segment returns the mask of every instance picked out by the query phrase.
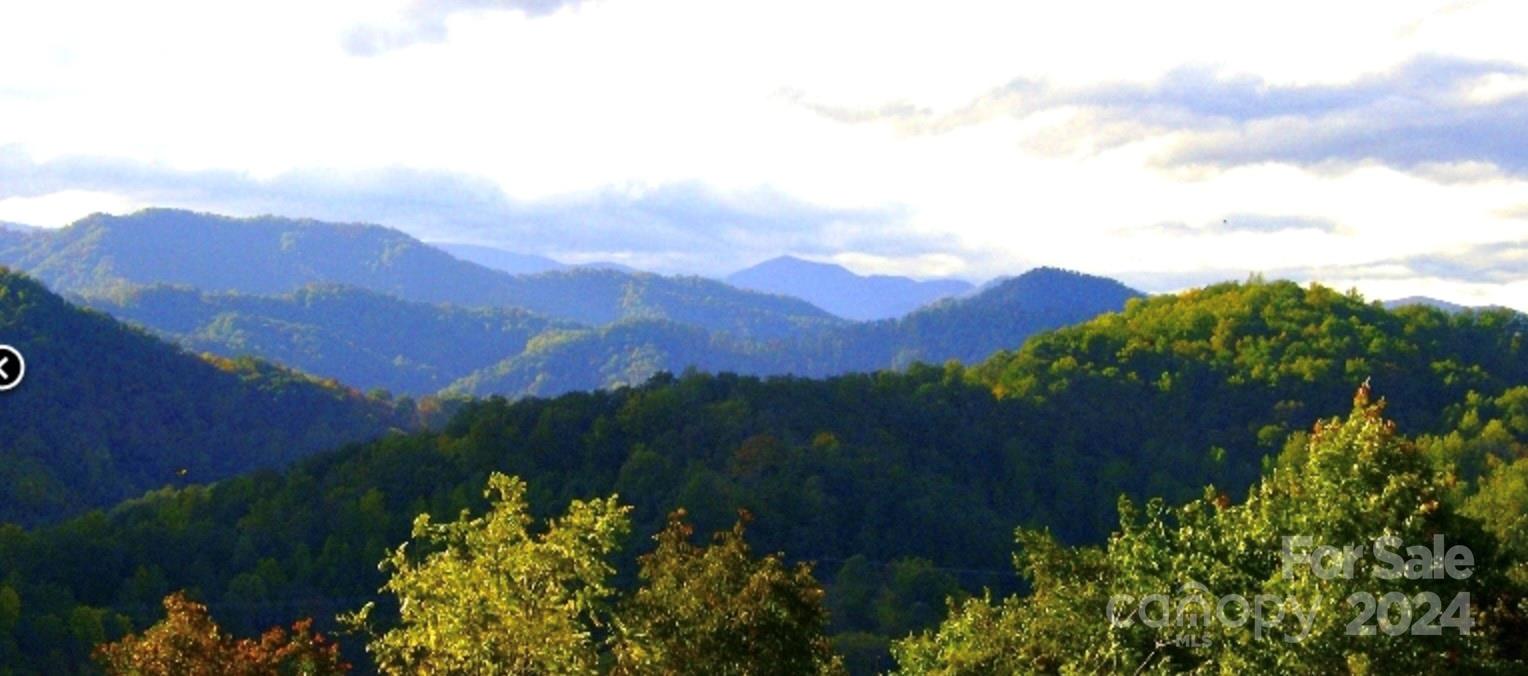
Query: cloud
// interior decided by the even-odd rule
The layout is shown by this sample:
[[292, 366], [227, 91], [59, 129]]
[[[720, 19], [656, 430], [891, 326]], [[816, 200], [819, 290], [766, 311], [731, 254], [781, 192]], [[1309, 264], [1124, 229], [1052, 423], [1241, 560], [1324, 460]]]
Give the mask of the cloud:
[[362, 24], [354, 27], [344, 35], [342, 43], [347, 52], [359, 56], [369, 56], [422, 43], [429, 44], [445, 42], [447, 35], [447, 21], [454, 14], [491, 11], [520, 11], [530, 18], [552, 14], [565, 7], [577, 5], [588, 0], [413, 0], [396, 23], [391, 25]]
[[890, 124], [900, 132], [909, 135], [927, 135], [940, 134], [983, 123], [996, 118], [1021, 116], [1064, 103], [1065, 99], [1060, 93], [1041, 81], [1021, 77], [951, 110], [941, 111], [903, 101], [894, 101], [871, 107], [858, 107], [835, 105], [814, 99], [799, 89], [783, 89], [776, 92], [776, 97], [831, 120], [848, 124]]
[[0, 200], [39, 197], [73, 190], [116, 194], [137, 205], [194, 208], [236, 215], [275, 214], [338, 221], [363, 221], [398, 227], [424, 239], [490, 245], [572, 261], [613, 260], [656, 271], [722, 274], [783, 252], [826, 257], [850, 252], [895, 259], [950, 252], [948, 242], [901, 228], [904, 215], [895, 209], [860, 210], [820, 208], [767, 189], [725, 194], [690, 182], [643, 189], [606, 189], [535, 201], [512, 200], [492, 181], [466, 174], [400, 168], [349, 172], [296, 171], [261, 180], [239, 172], [212, 170], [188, 171], [121, 160], [80, 157], [34, 162], [16, 148], [0, 148]]
[[1487, 300], [1458, 295], [1451, 299], [1467, 305], [1500, 304], [1528, 311], [1528, 298], [1512, 295], [1511, 289], [1528, 284], [1528, 244], [1518, 239], [1465, 247], [1454, 251], [1375, 259], [1366, 262], [1315, 266], [1281, 266], [1263, 269], [1210, 268], [1197, 270], [1160, 272], [1146, 271], [1120, 273], [1117, 278], [1147, 290], [1166, 291], [1204, 285], [1221, 281], [1243, 279], [1252, 274], [1260, 274], [1269, 279], [1288, 279], [1303, 282], [1317, 282], [1340, 287], [1351, 284], [1372, 288], [1399, 288], [1403, 285], [1426, 283], [1434, 287], [1480, 291]]
[[1146, 227], [1151, 232], [1164, 235], [1187, 236], [1217, 236], [1238, 233], [1275, 234], [1297, 231], [1310, 231], [1328, 234], [1339, 234], [1342, 228], [1328, 219], [1290, 215], [1248, 214], [1230, 214], [1219, 220], [1195, 226], [1180, 222], [1162, 223]]
[[1500, 283], [1504, 284], [1528, 280], [1528, 242], [1515, 240], [1470, 247], [1456, 252], [1418, 255], [1394, 261], [1414, 275], [1436, 278], [1487, 283]]
[[1390, 70], [1341, 84], [1281, 85], [1250, 75], [1227, 75], [1205, 68], [1179, 68], [1149, 84], [1111, 85], [1070, 89], [1040, 80], [1019, 79], [944, 112], [904, 103], [857, 109], [828, 106], [793, 92], [782, 97], [828, 118], [851, 124], [885, 123], [906, 134], [940, 134], [994, 120], [1062, 111], [1064, 121], [1048, 123], [1025, 147], [1071, 153], [1082, 147], [1095, 152], [1154, 138], [1173, 138], [1158, 160], [1160, 166], [1224, 168], [1270, 162], [1317, 168], [1340, 168], [1371, 162], [1445, 181], [1472, 181], [1504, 174], [1528, 177], [1528, 90], [1528, 67], [1506, 62], [1422, 56]]

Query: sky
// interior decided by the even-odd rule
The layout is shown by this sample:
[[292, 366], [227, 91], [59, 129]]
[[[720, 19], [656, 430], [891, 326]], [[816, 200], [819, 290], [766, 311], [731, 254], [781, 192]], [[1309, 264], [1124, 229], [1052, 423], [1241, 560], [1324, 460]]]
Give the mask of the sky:
[[739, 2], [643, 0], [437, 0], [433, 2], [0, 2], [0, 220], [59, 227], [92, 212], [123, 213], [150, 206], [381, 223], [428, 240], [488, 245], [575, 262], [609, 260], [666, 273], [720, 275], [783, 253], [839, 263], [859, 272], [982, 280], [1046, 264], [1114, 277], [1147, 291], [1167, 291], [1254, 274], [1321, 283], [1383, 299], [1415, 295], [1528, 310], [1528, 39], [1528, 3], [1491, 1], [1038, 3]]

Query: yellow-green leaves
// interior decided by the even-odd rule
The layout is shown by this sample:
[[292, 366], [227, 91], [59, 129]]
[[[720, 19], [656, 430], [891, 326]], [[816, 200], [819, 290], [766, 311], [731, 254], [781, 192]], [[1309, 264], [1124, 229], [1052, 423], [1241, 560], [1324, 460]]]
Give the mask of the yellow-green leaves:
[[[465, 512], [451, 523], [436, 524], [423, 514], [414, 523], [412, 542], [399, 546], [382, 564], [392, 575], [382, 589], [398, 598], [398, 625], [375, 638], [368, 646], [380, 669], [389, 673], [582, 674], [597, 673], [600, 650], [594, 632], [608, 620], [608, 600], [614, 593], [607, 580], [614, 571], [607, 559], [629, 531], [628, 509], [612, 498], [572, 502], [564, 516], [551, 520], [543, 532], [533, 532], [522, 480], [495, 473], [488, 481], [489, 513], [475, 519]], [[353, 624], [365, 624], [372, 610], [370, 606], [347, 618]]]

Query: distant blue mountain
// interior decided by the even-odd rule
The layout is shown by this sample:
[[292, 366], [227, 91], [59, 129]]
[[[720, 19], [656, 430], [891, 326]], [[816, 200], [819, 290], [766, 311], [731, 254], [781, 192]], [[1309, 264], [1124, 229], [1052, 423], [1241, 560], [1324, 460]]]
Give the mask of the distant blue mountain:
[[157, 285], [186, 286], [209, 292], [282, 295], [312, 284], [334, 284], [370, 290], [411, 301], [473, 307], [518, 307], [554, 318], [596, 326], [628, 319], [664, 319], [753, 339], [778, 339], [811, 327], [842, 324], [842, 320], [800, 299], [741, 290], [716, 280], [577, 267], [516, 276], [462, 260], [399, 231], [377, 225], [333, 223], [276, 217], [236, 218], [171, 209], [150, 209], [123, 216], [95, 214], [64, 228], [28, 235], [0, 236], [0, 264], [22, 270], [59, 291], [89, 296], [111, 293], [125, 287]]
[[1409, 306], [1422, 306], [1440, 310], [1452, 314], [1472, 309], [1471, 307], [1425, 296], [1411, 296], [1382, 302], [1383, 307], [1392, 310]]
[[533, 274], [550, 271], [566, 269], [568, 266], [550, 258], [532, 254], [518, 253], [494, 247], [453, 243], [431, 242], [431, 245], [446, 252], [459, 259], [511, 274]]
[[606, 270], [620, 272], [630, 274], [636, 274], [644, 271], [631, 266], [611, 261], [594, 261], [592, 262], [572, 264], [571, 267], [595, 270]]
[[864, 321], [899, 317], [933, 301], [966, 293], [974, 287], [967, 281], [951, 279], [921, 281], [906, 277], [881, 275], [861, 276], [838, 265], [809, 261], [789, 256], [781, 256], [734, 273], [725, 280], [740, 288], [792, 296], [805, 300], [835, 315], [849, 319]]
[[29, 234], [42, 229], [35, 226], [26, 225], [12, 222], [0, 221], [0, 230]]

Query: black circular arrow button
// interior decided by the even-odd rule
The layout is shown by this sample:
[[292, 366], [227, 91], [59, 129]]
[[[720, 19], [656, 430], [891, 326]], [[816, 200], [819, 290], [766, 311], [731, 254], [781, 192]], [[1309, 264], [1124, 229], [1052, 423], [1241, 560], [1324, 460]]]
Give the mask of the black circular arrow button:
[[25, 374], [25, 362], [20, 352], [9, 345], [0, 345], [0, 392], [8, 391], [19, 385]]

